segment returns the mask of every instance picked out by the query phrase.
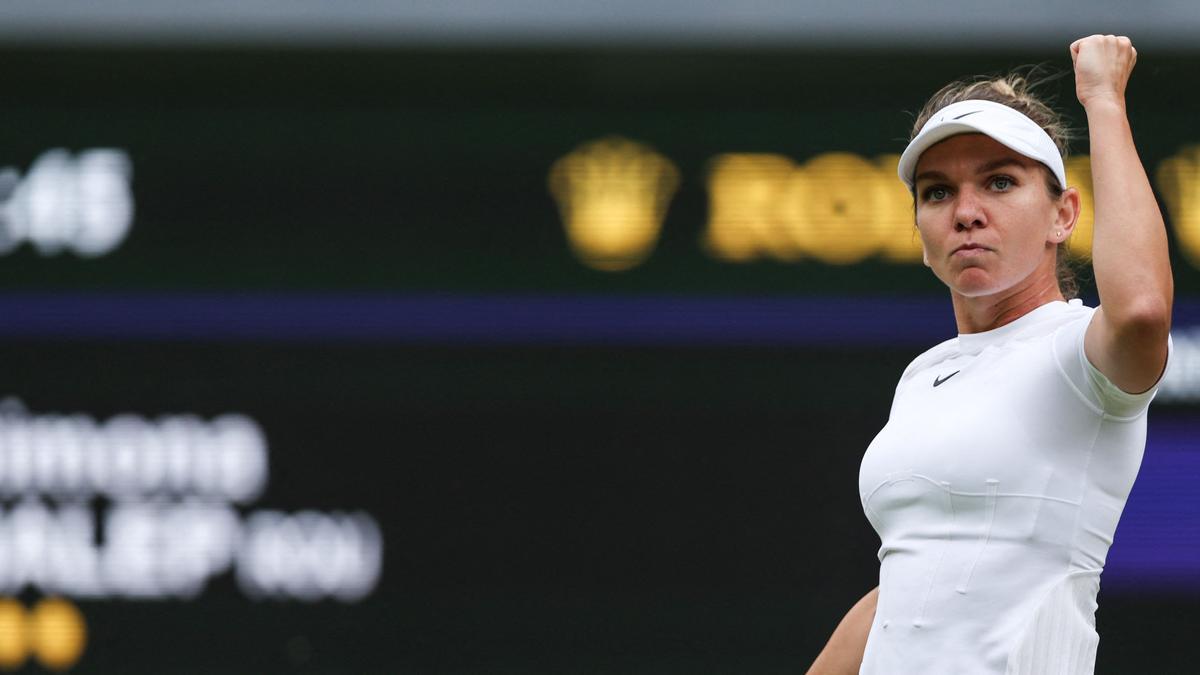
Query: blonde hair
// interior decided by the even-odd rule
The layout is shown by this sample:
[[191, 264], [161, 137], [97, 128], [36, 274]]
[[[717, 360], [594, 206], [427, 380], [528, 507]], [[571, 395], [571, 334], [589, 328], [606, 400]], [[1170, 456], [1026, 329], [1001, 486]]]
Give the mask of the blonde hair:
[[[1074, 133], [1060, 114], [1052, 107], [1053, 97], [1040, 94], [1038, 90], [1063, 75], [1049, 73], [1034, 65], [999, 76], [977, 76], [954, 81], [941, 88], [929, 98], [916, 116], [910, 135], [910, 142], [935, 113], [952, 104], [967, 100], [986, 100], [1005, 105], [1023, 114], [1041, 127], [1049, 136], [1065, 160]], [[1060, 290], [1066, 298], [1077, 297], [1079, 290], [1077, 276], [1065, 242], [1058, 244], [1056, 259], [1056, 275]], [[1047, 167], [1045, 171], [1047, 189], [1053, 199], [1061, 197], [1063, 189]]]

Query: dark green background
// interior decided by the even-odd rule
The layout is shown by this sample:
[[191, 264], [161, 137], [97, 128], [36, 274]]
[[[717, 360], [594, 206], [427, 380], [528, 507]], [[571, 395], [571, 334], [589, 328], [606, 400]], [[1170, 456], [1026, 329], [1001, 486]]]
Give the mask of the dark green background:
[[[252, 602], [221, 576], [195, 602], [80, 601], [92, 638], [79, 672], [136, 673], [802, 673], [847, 608], [878, 581], [877, 540], [858, 502], [857, 473], [861, 453], [886, 418], [895, 380], [915, 351], [777, 348], [450, 348], [437, 346], [225, 344], [8, 343], [5, 385], [35, 411], [88, 411], [102, 418], [130, 409], [149, 416], [184, 411], [210, 416], [233, 410], [250, 415], [263, 426], [270, 447], [271, 479], [254, 509], [365, 509], [379, 521], [386, 538], [381, 586], [361, 604]], [[1098, 673], [1189, 673], [1196, 649], [1189, 632], [1196, 599], [1187, 593], [1113, 595], [1102, 590], [1097, 622], [1102, 636]], [[1189, 409], [1159, 407], [1156, 417], [1189, 415]]]

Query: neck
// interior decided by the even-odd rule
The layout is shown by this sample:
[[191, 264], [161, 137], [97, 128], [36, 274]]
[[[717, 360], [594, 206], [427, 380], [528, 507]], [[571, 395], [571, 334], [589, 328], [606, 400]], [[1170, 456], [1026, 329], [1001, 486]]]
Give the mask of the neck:
[[1047, 303], [1064, 300], [1052, 269], [1049, 274], [1035, 274], [1028, 282], [996, 295], [973, 297], [967, 297], [951, 291], [958, 332], [962, 334], [983, 332], [1004, 326]]

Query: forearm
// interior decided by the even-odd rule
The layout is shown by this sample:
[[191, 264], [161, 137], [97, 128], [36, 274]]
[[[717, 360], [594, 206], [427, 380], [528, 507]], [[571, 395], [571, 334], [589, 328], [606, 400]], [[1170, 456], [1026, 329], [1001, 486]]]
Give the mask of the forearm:
[[878, 588], [875, 588], [858, 601], [846, 614], [809, 670], [807, 675], [857, 675], [860, 670], [868, 634], [875, 615], [878, 593]]
[[1169, 262], [1167, 239], [1163, 218], [1134, 144], [1123, 100], [1103, 99], [1086, 105], [1089, 130], [1095, 213], [1092, 255], [1095, 280], [1106, 318], [1114, 325], [1136, 324], [1147, 319], [1166, 319], [1168, 328], [1173, 294], [1173, 284]]

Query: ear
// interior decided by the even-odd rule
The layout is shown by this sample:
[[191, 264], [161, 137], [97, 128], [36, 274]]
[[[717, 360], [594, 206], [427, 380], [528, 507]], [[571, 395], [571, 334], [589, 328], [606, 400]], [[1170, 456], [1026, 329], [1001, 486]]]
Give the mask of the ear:
[[1057, 244], [1066, 241], [1071, 235], [1081, 213], [1081, 198], [1077, 188], [1068, 187], [1057, 201], [1055, 212], [1055, 217], [1047, 235], [1047, 242], [1057, 246]]
[[920, 230], [916, 223], [914, 223], [914, 234], [920, 243], [922, 250], [922, 256], [923, 264], [927, 267], [931, 267], [929, 260], [928, 254], [924, 240], [920, 233]]

